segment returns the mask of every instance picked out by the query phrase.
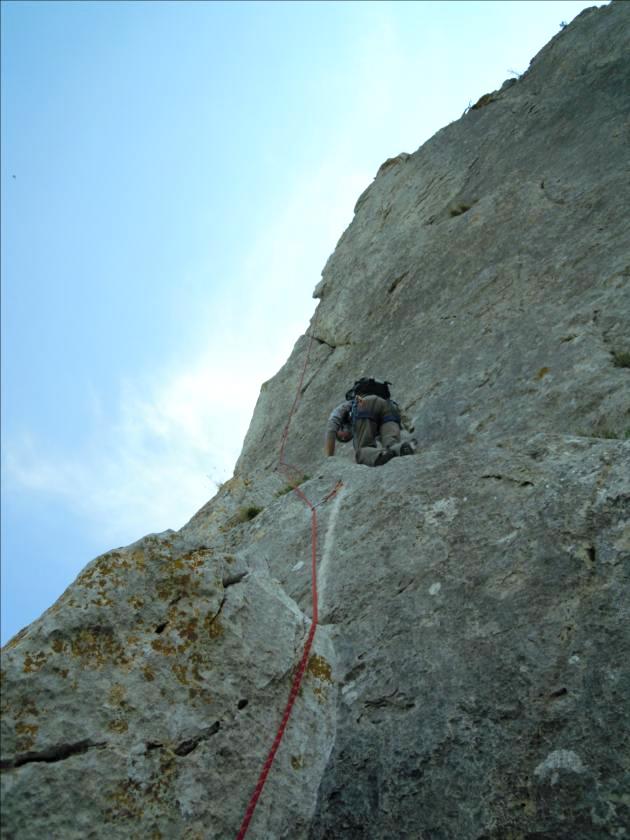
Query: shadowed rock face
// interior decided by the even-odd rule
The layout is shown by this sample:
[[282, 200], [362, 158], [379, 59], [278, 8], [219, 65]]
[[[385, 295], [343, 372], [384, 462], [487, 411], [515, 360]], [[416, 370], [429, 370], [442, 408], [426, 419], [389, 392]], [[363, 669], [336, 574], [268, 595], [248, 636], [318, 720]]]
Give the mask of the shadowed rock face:
[[[54, 606], [8, 644], [3, 653], [3, 829], [5, 838], [234, 838], [284, 708], [311, 615], [309, 511], [276, 467], [280, 440], [310, 347], [302, 394], [290, 430], [286, 457], [306, 475], [300, 488], [315, 502], [342, 480], [342, 489], [319, 509], [319, 625], [301, 693], [248, 833], [254, 839], [583, 840], [630, 837], [628, 565], [630, 561], [629, 325], [630, 235], [630, 3], [585, 11], [542, 50], [524, 76], [488, 96], [416, 152], [387, 160], [357, 203], [355, 216], [324, 269], [311, 342], [303, 336], [280, 372], [263, 387], [234, 477], [181, 531], [154, 535], [93, 560]], [[323, 429], [329, 411], [362, 373], [390, 378], [420, 452], [376, 470], [354, 464], [350, 445], [322, 458]]]

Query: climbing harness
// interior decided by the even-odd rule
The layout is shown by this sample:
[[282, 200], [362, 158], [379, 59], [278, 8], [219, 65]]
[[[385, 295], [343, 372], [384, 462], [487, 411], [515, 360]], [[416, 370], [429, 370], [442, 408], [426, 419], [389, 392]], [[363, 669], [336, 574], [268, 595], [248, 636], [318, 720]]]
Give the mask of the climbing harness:
[[[317, 508], [333, 497], [343, 487], [340, 480], [331, 491], [317, 503], [312, 503], [298, 486], [293, 486], [293, 492], [307, 505], [311, 512], [311, 569], [312, 615], [311, 624], [302, 655], [296, 670], [281, 721], [270, 750], [267, 756], [248, 804], [236, 840], [241, 840], [245, 837], [256, 807], [282, 739], [305, 673], [316, 630], [318, 619], [317, 562], [317, 543], [318, 531]], [[309, 360], [317, 317], [317, 312], [311, 328], [306, 355], [295, 397], [281, 439], [278, 467], [286, 474], [289, 479], [297, 474], [304, 475], [298, 468], [286, 462], [285, 452], [291, 421], [298, 405]]]
[[[377, 418], [373, 411], [368, 407], [366, 407], [366, 401], [362, 397], [357, 395], [352, 399], [351, 414], [351, 426], [354, 431], [357, 421], [362, 419], [366, 419], [377, 423]], [[401, 425], [401, 418], [398, 403], [390, 398], [387, 398], [389, 413], [382, 416], [380, 423], [395, 422]]]

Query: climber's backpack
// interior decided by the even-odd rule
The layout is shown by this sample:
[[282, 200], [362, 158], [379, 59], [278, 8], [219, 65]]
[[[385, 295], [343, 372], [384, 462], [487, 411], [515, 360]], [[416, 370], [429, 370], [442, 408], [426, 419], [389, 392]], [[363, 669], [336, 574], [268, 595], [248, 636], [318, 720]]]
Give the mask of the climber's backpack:
[[383, 398], [389, 400], [391, 396], [389, 386], [392, 383], [388, 381], [380, 381], [373, 378], [364, 377], [356, 381], [353, 386], [346, 394], [346, 400], [352, 399], [356, 396], [360, 396], [375, 395]]

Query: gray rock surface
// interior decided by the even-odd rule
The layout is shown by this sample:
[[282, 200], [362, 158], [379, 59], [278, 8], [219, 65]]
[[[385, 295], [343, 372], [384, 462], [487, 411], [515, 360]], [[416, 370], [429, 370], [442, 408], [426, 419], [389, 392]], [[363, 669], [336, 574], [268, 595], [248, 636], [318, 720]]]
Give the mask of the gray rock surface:
[[[5, 647], [2, 659], [2, 742], [3, 838], [39, 838], [234, 838], [282, 714], [310, 624], [310, 513], [277, 467], [279, 443], [309, 353], [306, 375], [288, 438], [287, 461], [299, 465], [300, 489], [317, 502], [341, 480], [339, 493], [319, 507], [319, 624], [304, 683], [247, 836], [252, 838], [462, 840], [588, 840], [630, 837], [630, 649], [628, 577], [630, 558], [630, 317], [630, 3], [585, 11], [542, 50], [522, 78], [487, 96], [413, 154], [393, 157], [380, 168], [323, 272], [312, 341], [302, 336], [284, 367], [263, 387], [234, 476], [181, 531], [153, 535], [93, 560], [57, 603]], [[377, 470], [355, 465], [349, 444], [328, 460], [322, 454], [325, 419], [355, 377], [364, 373], [390, 378], [419, 451]]]

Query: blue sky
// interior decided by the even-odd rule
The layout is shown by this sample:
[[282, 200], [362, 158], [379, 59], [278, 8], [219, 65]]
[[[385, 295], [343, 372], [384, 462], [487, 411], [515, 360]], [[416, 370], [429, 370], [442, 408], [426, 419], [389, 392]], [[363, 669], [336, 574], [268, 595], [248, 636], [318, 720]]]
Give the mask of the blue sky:
[[231, 474], [262, 382], [280, 368], [315, 308], [312, 293], [325, 262], [352, 216], [353, 205], [386, 157], [414, 150], [481, 96], [526, 69], [533, 55], [589, 2], [456, 2], [146, 2], [2, 2], [1, 196], [2, 226], [2, 641], [6, 640], [51, 605], [92, 557], [149, 533], [182, 526]]

